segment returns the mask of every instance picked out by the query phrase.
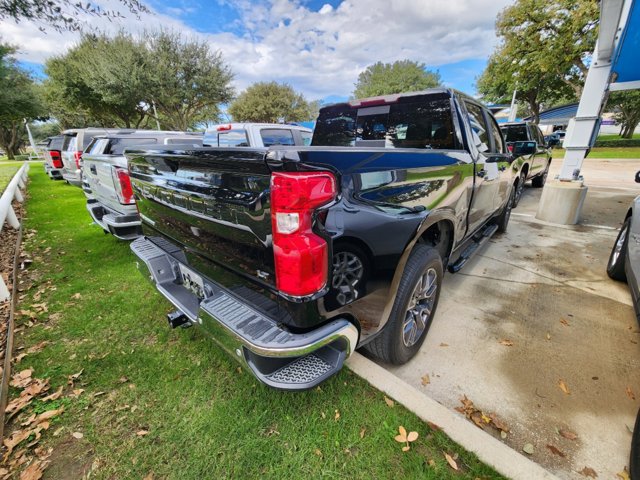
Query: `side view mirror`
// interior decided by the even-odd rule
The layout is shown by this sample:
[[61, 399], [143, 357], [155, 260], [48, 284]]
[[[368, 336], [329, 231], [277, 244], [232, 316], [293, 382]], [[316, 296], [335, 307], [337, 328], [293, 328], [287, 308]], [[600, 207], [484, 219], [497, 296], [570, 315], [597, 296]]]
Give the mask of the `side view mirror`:
[[635, 181], [636, 183], [640, 183], [640, 171], [638, 171], [635, 176]]

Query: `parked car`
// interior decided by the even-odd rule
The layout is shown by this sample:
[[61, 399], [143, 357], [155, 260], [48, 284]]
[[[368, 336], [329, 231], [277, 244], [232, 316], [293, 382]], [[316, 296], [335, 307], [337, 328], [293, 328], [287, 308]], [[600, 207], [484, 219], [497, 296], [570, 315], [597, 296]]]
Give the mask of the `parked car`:
[[139, 130], [123, 133], [95, 136], [83, 154], [82, 173], [83, 189], [87, 198], [86, 208], [96, 224], [106, 232], [122, 240], [131, 240], [138, 237], [141, 233], [139, 217], [130, 183], [126, 159], [123, 153], [124, 149], [136, 145], [141, 146], [187, 144], [193, 147], [202, 145], [202, 133], [150, 131]]
[[45, 171], [51, 179], [62, 179], [62, 171], [63, 165], [61, 151], [64, 140], [64, 135], [57, 135], [59, 136], [48, 137], [46, 146], [44, 148], [44, 158], [45, 156], [44, 167]]
[[83, 129], [71, 129], [63, 131], [64, 140], [62, 148], [62, 159], [63, 163], [62, 176], [65, 181], [72, 185], [82, 187], [81, 170], [82, 155], [84, 150], [91, 142], [96, 135], [106, 135], [112, 133], [124, 133], [134, 130], [125, 129], [87, 128]]
[[[640, 273], [640, 196], [635, 198], [627, 212], [623, 223], [612, 249], [607, 266], [607, 273], [609, 277], [615, 280], [626, 282], [629, 286], [636, 315], [640, 322], [640, 307], [639, 303], [640, 293], [639, 283]], [[636, 173], [635, 181], [640, 184], [640, 171]]]
[[517, 183], [513, 208], [518, 205], [523, 193], [525, 183], [530, 180], [533, 188], [542, 188], [545, 184], [552, 159], [551, 150], [545, 141], [541, 131], [536, 124], [529, 122], [514, 122], [502, 124], [500, 127], [504, 135], [509, 150], [516, 158], [516, 164], [521, 172]]
[[249, 123], [232, 123], [216, 125], [206, 131], [203, 142], [204, 146], [215, 147], [268, 147], [276, 145], [289, 146], [308, 146], [311, 142], [312, 130], [302, 126], [287, 124]]
[[139, 147], [125, 150], [144, 235], [131, 244], [139, 269], [178, 310], [167, 317], [172, 327], [200, 325], [262, 382], [278, 389], [297, 390], [313, 387], [338, 372], [346, 358], [361, 346], [388, 363], [402, 364], [417, 354], [434, 319], [445, 269], [456, 273], [494, 233], [506, 231], [518, 174], [497, 123], [489, 110], [472, 98], [449, 89], [439, 88], [416, 93], [391, 95], [322, 107], [310, 147], [230, 148], [179, 148]]

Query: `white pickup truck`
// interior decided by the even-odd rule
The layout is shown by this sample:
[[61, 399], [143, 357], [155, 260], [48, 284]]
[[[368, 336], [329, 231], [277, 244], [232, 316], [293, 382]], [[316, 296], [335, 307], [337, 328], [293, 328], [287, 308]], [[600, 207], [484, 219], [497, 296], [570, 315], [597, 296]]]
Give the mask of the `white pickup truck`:
[[206, 131], [203, 142], [204, 146], [215, 147], [268, 147], [276, 145], [289, 146], [310, 146], [313, 130], [298, 125], [286, 124], [252, 123], [230, 123], [215, 125]]

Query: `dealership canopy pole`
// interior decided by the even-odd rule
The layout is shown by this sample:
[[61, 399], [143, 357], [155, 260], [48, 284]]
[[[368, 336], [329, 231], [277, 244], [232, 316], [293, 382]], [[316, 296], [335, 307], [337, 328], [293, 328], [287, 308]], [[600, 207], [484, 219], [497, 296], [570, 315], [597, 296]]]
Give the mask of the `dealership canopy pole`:
[[584, 159], [595, 142], [599, 131], [602, 113], [607, 101], [611, 82], [615, 80], [612, 70], [612, 63], [626, 28], [630, 10], [636, 0], [602, 0], [600, 15], [600, 31], [575, 118], [570, 120], [564, 142], [565, 156], [558, 179], [547, 183], [544, 188], [536, 215], [537, 219], [559, 224], [577, 224], [587, 191], [580, 173]]
[[517, 91], [518, 90], [514, 89], [508, 120], [508, 122], [513, 122], [516, 120], [517, 114], [517, 110], [516, 95]]

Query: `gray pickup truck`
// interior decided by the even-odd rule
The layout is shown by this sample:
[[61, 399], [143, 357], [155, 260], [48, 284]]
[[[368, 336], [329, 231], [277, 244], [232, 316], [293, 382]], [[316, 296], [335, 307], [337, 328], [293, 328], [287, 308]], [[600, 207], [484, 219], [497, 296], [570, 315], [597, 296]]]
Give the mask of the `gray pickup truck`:
[[110, 233], [121, 240], [131, 240], [138, 237], [141, 233], [139, 217], [130, 183], [126, 159], [123, 153], [124, 149], [135, 145], [148, 147], [161, 146], [168, 148], [173, 144], [189, 144], [195, 147], [202, 145], [202, 134], [183, 132], [170, 132], [137, 130], [123, 133], [96, 136], [88, 146], [82, 158], [82, 187], [87, 199], [86, 207], [94, 222], [102, 228], [105, 233]]
[[130, 244], [140, 270], [178, 310], [168, 316], [171, 327], [197, 325], [210, 332], [220, 345], [266, 385], [285, 390], [309, 389], [336, 373], [356, 348], [364, 348], [388, 363], [400, 364], [409, 361], [419, 350], [435, 317], [444, 271], [458, 272], [495, 233], [507, 231], [518, 172], [496, 121], [485, 106], [458, 91], [440, 89], [363, 99], [321, 108], [310, 147], [206, 148], [144, 146], [125, 150], [144, 235]]

